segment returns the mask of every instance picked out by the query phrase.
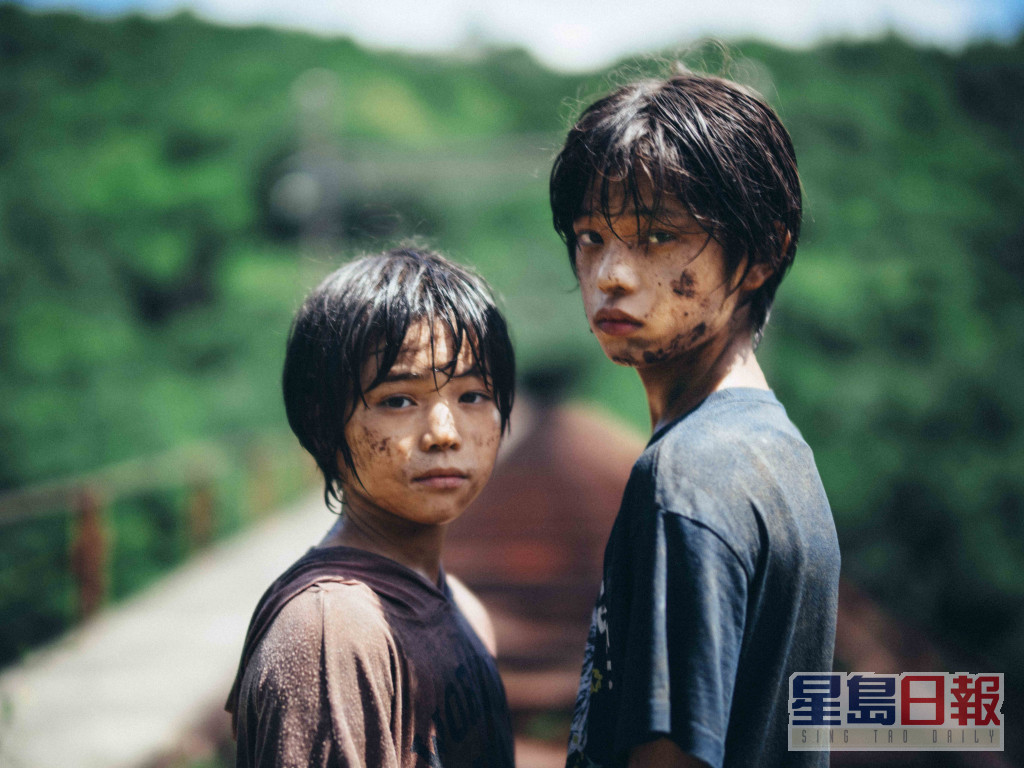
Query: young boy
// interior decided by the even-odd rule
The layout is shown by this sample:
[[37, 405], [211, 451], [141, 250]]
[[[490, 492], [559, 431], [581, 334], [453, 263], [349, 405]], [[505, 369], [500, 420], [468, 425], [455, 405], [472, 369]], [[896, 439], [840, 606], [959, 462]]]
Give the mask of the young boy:
[[606, 551], [602, 588], [594, 613], [570, 740], [568, 766], [795, 766], [828, 764], [828, 752], [787, 752], [788, 680], [793, 672], [831, 670], [840, 554], [830, 510], [810, 450], [767, 385], [753, 352], [777, 287], [793, 259], [800, 229], [801, 195], [792, 142], [775, 114], [757, 95], [729, 81], [681, 71], [666, 80], [646, 80], [619, 89], [587, 108], [570, 132], [551, 172], [550, 193], [555, 227], [566, 243], [591, 329], [609, 359], [637, 369], [646, 392], [654, 435], [633, 469]]
[[495, 666], [493, 633], [482, 605], [441, 567], [445, 527], [461, 515], [489, 479], [513, 403], [514, 359], [506, 325], [482, 279], [434, 253], [403, 248], [350, 263], [332, 274], [308, 297], [296, 316], [288, 341], [282, 382], [288, 420], [303, 447], [312, 454], [325, 478], [327, 505], [340, 504], [342, 516], [326, 536], [268, 589], [258, 605], [249, 628], [236, 680], [226, 706], [236, 727], [238, 766], [512, 767], [512, 735], [504, 690]]

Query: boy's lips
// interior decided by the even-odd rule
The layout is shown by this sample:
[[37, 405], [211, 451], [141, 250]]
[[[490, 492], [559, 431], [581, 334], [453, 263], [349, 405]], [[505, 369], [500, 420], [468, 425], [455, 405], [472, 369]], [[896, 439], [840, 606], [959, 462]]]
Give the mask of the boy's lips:
[[616, 336], [622, 336], [631, 334], [643, 325], [642, 321], [618, 309], [603, 308], [594, 315], [594, 325], [607, 335]]
[[460, 487], [462, 484], [468, 481], [468, 476], [466, 472], [452, 468], [435, 468], [417, 475], [413, 479], [414, 483], [436, 489], [452, 489]]

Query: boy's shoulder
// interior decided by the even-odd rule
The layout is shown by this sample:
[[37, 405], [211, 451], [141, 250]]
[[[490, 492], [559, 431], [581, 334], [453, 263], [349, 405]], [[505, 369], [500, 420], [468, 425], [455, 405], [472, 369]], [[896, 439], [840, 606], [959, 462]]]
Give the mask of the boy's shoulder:
[[388, 631], [388, 621], [378, 596], [370, 586], [354, 578], [338, 578], [317, 581], [307, 586], [283, 604], [267, 631], [267, 637], [277, 636], [285, 639], [286, 644], [293, 644], [301, 640], [305, 642], [319, 642], [325, 632], [340, 623], [344, 627], [346, 636], [352, 638], [382, 637]]
[[388, 648], [394, 643], [395, 618], [403, 627], [432, 611], [443, 595], [400, 564], [378, 555], [347, 547], [330, 547], [310, 550], [286, 571], [267, 589], [256, 608], [245, 641], [239, 673], [239, 679], [252, 659], [261, 667], [294, 662], [286, 658], [288, 653], [314, 652], [326, 643], [334, 649], [349, 648], [358, 655], [361, 648]]
[[791, 515], [791, 507], [828, 507], [810, 449], [774, 394], [767, 390], [738, 388], [716, 391], [690, 413], [655, 434], [635, 468], [648, 501], [663, 512], [681, 515], [710, 529], [739, 551], [756, 552], [763, 533]]
[[771, 391], [749, 388], [735, 388], [714, 392], [693, 411], [665, 427], [654, 435], [639, 462], [653, 479], [656, 488], [663, 491], [681, 490], [681, 486], [693, 486], [716, 495], [738, 486], [743, 487], [752, 480], [771, 482], [770, 469], [780, 463], [790, 461], [794, 450], [802, 461], [814, 463], [807, 444], [787, 416], [784, 408]]
[[252, 672], [267, 682], [279, 677], [285, 683], [304, 670], [318, 670], [321, 656], [329, 650], [329, 656], [360, 658], [372, 668], [387, 668], [394, 640], [389, 623], [378, 598], [370, 587], [355, 580], [320, 581], [310, 585], [289, 599], [280, 609], [253, 653]]
[[703, 454], [727, 452], [737, 446], [752, 445], [774, 439], [795, 438], [802, 441], [802, 437], [789, 419], [782, 404], [771, 390], [752, 388], [728, 388], [711, 393], [703, 402], [690, 412], [656, 433], [648, 445], [662, 452], [674, 450], [699, 451]]
[[[367, 702], [391, 702], [397, 686], [394, 661], [399, 656], [396, 641], [377, 593], [368, 585], [355, 578], [329, 576], [305, 585], [297, 592], [288, 595], [254, 645], [229, 700], [229, 710], [236, 701], [239, 748], [251, 749], [262, 740], [294, 754], [287, 764], [306, 764], [314, 753], [330, 741], [323, 728], [325, 722], [351, 721], [361, 725], [363, 714], [350, 708], [353, 696], [367, 708]], [[298, 729], [290, 729], [288, 724], [300, 723]], [[389, 716], [385, 705], [381, 717]]]

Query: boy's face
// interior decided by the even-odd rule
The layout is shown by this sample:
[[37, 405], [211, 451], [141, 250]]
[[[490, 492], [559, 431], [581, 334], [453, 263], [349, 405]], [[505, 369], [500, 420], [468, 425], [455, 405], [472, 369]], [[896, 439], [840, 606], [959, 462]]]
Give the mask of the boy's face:
[[[384, 382], [364, 394], [366, 403], [358, 402], [344, 430], [358, 477], [357, 481], [339, 455], [346, 504], [368, 514], [401, 519], [424, 525], [441, 525], [456, 519], [483, 488], [492, 471], [500, 441], [500, 415], [491, 394], [473, 363], [468, 343], [464, 343], [452, 377], [449, 370], [436, 371], [451, 362], [451, 341], [442, 325], [434, 325], [435, 338], [432, 356], [427, 322], [411, 325], [400, 353]], [[363, 373], [364, 384], [369, 384], [376, 372], [374, 359], [369, 360]]]
[[622, 194], [611, 200], [611, 210], [620, 212], [607, 221], [594, 205], [574, 222], [577, 245], [575, 260], [584, 307], [590, 326], [607, 356], [615, 362], [640, 369], [680, 358], [715, 341], [730, 338], [737, 328], [735, 314], [743, 290], [735, 290], [737, 277], [728, 274], [723, 249], [697, 222], [682, 204], [666, 195], [656, 216], [641, 210], [639, 218], [632, 204], [621, 206]]

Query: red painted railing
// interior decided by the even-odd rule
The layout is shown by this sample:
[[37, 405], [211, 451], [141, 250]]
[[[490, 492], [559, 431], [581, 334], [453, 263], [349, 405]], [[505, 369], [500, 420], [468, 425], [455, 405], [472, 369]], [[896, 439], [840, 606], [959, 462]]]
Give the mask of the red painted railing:
[[[72, 516], [68, 561], [75, 587], [77, 616], [84, 619], [96, 612], [109, 596], [109, 574], [114, 540], [109, 511], [117, 500], [139, 493], [186, 488], [187, 492], [183, 511], [189, 549], [198, 550], [214, 538], [218, 495], [215, 491], [216, 483], [241, 467], [245, 476], [246, 498], [243, 502], [253, 516], [258, 516], [280, 502], [276, 468], [282, 457], [257, 440], [251, 440], [241, 449], [227, 444], [211, 443], [190, 444], [158, 455], [134, 459], [85, 474], [0, 493], [0, 536], [14, 526], [54, 516]], [[286, 456], [287, 463], [298, 465], [297, 455]]]

